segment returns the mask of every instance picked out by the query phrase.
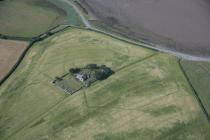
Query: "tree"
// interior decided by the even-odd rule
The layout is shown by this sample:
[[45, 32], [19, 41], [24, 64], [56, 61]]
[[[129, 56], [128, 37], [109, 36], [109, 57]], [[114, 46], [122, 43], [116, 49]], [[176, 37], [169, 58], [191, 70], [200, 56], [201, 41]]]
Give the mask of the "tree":
[[105, 75], [100, 71], [95, 71], [95, 73], [94, 74], [96, 79], [99, 80], [104, 80], [105, 79]]
[[87, 64], [85, 68], [90, 69], [97, 69], [98, 68], [96, 64], [88, 64], [88, 66]]
[[70, 71], [69, 72], [73, 74], [79, 73], [81, 70], [78, 68], [72, 68], [68, 70]]
[[105, 76], [106, 74], [107, 76], [107, 77], [114, 73], [110, 68], [106, 67], [105, 66], [102, 70]]
[[55, 77], [56, 81], [61, 81], [64, 80], [60, 77]]

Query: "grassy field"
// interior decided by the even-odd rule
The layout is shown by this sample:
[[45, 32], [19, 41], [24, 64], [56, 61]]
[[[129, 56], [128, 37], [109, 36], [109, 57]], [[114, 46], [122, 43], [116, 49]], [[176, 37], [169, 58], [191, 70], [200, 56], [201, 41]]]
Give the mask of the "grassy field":
[[[210, 127], [197, 102], [194, 97], [190, 88], [178, 65], [176, 58], [126, 43], [98, 33], [76, 29], [69, 29], [34, 45], [15, 73], [10, 78], [0, 89], [1, 96], [0, 101], [0, 138], [14, 140], [65, 140], [69, 139], [80, 140], [137, 140], [158, 140], [162, 139], [171, 140], [206, 140], [210, 137], [209, 133]], [[103, 64], [113, 69], [116, 73], [104, 81], [97, 82], [90, 87], [81, 90], [72, 96], [68, 96], [65, 92], [51, 83], [55, 77], [65, 74], [70, 67], [83, 67], [88, 63]]]
[[26, 48], [29, 43], [28, 42], [18, 41], [4, 40], [0, 39], [0, 81], [5, 75], [6, 77], [6, 75], [17, 61], [20, 56]]
[[210, 114], [210, 62], [200, 62], [186, 61], [182, 61], [181, 64], [183, 65], [184, 69], [186, 72], [191, 82], [202, 102], [205, 107], [206, 111], [207, 109], [208, 114]]
[[68, 8], [62, 9], [56, 4], [60, 4], [58, 0], [49, 1], [45, 0], [5, 0], [7, 1], [0, 2], [0, 34], [9, 35], [9, 36], [28, 37], [33, 37], [45, 32], [49, 29], [57, 25], [61, 24], [70, 23], [76, 25], [81, 24], [80, 21], [72, 7], [68, 6]]

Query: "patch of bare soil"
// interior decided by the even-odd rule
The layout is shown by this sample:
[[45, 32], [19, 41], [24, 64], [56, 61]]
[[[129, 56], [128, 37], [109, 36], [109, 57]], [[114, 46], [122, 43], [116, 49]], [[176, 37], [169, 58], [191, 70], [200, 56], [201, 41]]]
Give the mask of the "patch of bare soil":
[[28, 44], [27, 42], [19, 41], [4, 40], [0, 39], [0, 80], [5, 76], [6, 76], [9, 71], [10, 71], [13, 66], [17, 61], [20, 56], [26, 48]]
[[82, 4], [92, 13], [93, 13], [104, 23], [110, 27], [119, 31], [123, 33], [127, 36], [133, 39], [143, 40], [150, 41], [154, 43], [159, 44], [168, 49], [173, 50], [184, 53], [197, 55], [198, 56], [210, 56], [210, 4], [208, 0], [82, 0]]

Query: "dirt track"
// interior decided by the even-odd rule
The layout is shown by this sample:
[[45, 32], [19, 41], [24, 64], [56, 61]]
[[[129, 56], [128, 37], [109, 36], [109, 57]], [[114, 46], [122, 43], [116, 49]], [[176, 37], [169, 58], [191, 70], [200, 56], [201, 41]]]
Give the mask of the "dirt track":
[[91, 13], [95, 13], [95, 15], [107, 25], [112, 26], [112, 28], [117, 29], [124, 33], [130, 37], [136, 39], [141, 39], [151, 41], [162, 45], [171, 50], [175, 50], [181, 52], [202, 56], [210, 56], [210, 4], [205, 0], [141, 0], [83, 0], [83, 4], [90, 9], [92, 9]]
[[0, 80], [7, 74], [16, 62], [19, 57], [26, 47], [27, 47], [28, 43], [26, 42], [18, 41], [4, 40], [0, 39]]

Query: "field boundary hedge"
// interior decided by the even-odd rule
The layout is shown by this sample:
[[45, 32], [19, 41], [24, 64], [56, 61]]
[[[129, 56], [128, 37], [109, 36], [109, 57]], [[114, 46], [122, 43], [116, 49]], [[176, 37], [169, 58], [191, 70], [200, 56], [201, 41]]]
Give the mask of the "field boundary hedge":
[[[39, 35], [39, 36], [32, 38], [31, 38], [28, 40], [26, 40], [30, 43], [29, 44], [23, 52], [19, 57], [17, 61], [5, 76], [1, 79], [0, 80], [0, 86], [10, 77], [20, 64], [27, 53], [30, 49], [35, 43], [43, 40], [49, 37], [50, 36], [54, 35], [54, 34], [64, 30], [69, 27], [67, 26], [59, 25], [50, 29], [46, 32], [42, 34]], [[5, 40], [9, 40], [9, 39], [11, 40], [22, 41], [24, 40], [19, 40], [19, 37], [9, 37]], [[54, 30], [61, 27], [63, 26], [64, 27], [58, 30]], [[4, 39], [6, 38], [1, 38]], [[25, 39], [24, 41], [26, 41]]]
[[30, 41], [34, 38], [33, 37], [29, 38], [31, 37], [21, 37], [11, 36], [0, 34], [0, 39], [8, 40], [12, 40], [25, 41]]

